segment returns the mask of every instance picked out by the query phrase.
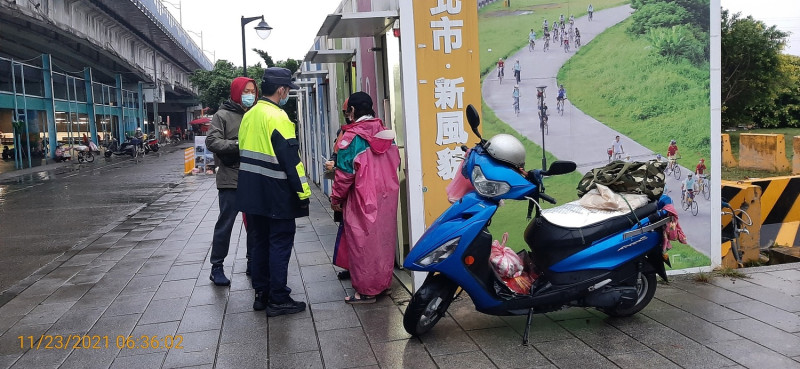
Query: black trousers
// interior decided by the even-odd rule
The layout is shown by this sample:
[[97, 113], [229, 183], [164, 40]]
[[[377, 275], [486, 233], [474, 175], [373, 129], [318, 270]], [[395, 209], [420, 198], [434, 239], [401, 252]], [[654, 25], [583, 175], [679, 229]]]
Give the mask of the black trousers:
[[251, 214], [246, 214], [248, 226], [248, 241], [254, 243], [251, 247], [251, 282], [254, 290], [266, 292], [270, 302], [276, 304], [289, 302], [291, 290], [287, 285], [288, 263], [291, 255], [296, 229], [295, 219], [275, 219], [263, 216]]
[[225, 258], [228, 254], [232, 230], [238, 211], [236, 207], [236, 189], [219, 189], [218, 199], [220, 212], [214, 230], [210, 260], [211, 264], [215, 266], [222, 266]]

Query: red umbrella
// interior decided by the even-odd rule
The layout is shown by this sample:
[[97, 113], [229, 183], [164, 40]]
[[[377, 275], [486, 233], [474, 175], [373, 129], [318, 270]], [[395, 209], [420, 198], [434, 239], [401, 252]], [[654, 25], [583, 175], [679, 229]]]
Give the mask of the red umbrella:
[[188, 123], [193, 125], [202, 124], [208, 124], [211, 122], [211, 118], [205, 117], [201, 117], [190, 122]]
[[189, 124], [193, 125], [197, 125], [200, 127], [196, 127], [195, 130], [201, 132], [207, 132], [209, 128], [211, 120], [211, 118], [207, 117], [202, 117], [197, 119], [196, 119], [189, 122]]

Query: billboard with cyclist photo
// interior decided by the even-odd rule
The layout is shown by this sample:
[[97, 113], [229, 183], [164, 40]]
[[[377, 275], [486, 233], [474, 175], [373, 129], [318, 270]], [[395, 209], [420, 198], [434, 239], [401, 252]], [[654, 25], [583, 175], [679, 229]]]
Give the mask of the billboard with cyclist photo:
[[[548, 165], [555, 160], [570, 160], [578, 165], [575, 173], [545, 179], [546, 192], [562, 204], [580, 200], [575, 189], [584, 174], [615, 161], [632, 162], [661, 161], [666, 193], [671, 199], [687, 242], [670, 241], [669, 257], [674, 269], [708, 266], [719, 259], [720, 247], [710, 233], [712, 218], [720, 213], [711, 205], [717, 195], [710, 185], [711, 152], [710, 13], [709, 1], [699, 0], [636, 0], [626, 3], [615, 0], [570, 0], [556, 3], [542, 0], [518, 0], [509, 2], [490, 2], [479, 9], [480, 64], [482, 77], [483, 127], [486, 137], [501, 133], [512, 133], [526, 147], [528, 167]], [[510, 230], [510, 242], [517, 250], [524, 247], [520, 230], [527, 226], [524, 201], [502, 207], [495, 216], [490, 229], [494, 235]]]

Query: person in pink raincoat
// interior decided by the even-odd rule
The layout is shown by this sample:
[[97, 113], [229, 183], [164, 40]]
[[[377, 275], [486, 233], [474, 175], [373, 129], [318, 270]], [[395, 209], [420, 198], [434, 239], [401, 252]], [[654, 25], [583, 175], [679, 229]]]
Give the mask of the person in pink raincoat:
[[400, 162], [399, 150], [394, 142], [395, 133], [385, 128], [382, 121], [374, 116], [372, 99], [365, 92], [356, 92], [348, 98], [347, 110], [353, 122], [343, 127], [343, 133], [337, 144], [338, 150], [334, 183], [331, 198], [332, 210], [343, 211], [343, 225], [334, 256], [334, 264], [350, 271], [354, 294], [345, 298], [346, 303], [374, 303], [376, 296], [386, 291], [391, 287], [397, 235], [397, 211], [399, 191], [399, 181], [397, 173]]

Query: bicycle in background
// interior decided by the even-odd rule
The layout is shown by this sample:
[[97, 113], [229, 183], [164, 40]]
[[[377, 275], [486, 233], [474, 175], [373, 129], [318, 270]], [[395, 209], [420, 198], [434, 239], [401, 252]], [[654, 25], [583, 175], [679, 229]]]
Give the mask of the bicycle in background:
[[682, 207], [684, 211], [691, 211], [692, 215], [695, 216], [698, 214], [699, 209], [696, 201], [695, 200], [695, 194], [693, 189], [684, 189], [682, 192], [682, 197], [681, 201]]
[[547, 109], [546, 105], [542, 108], [540, 108], [538, 114], [540, 118], [540, 130], [542, 130], [543, 131], [545, 135], [549, 134], [548, 118]]
[[563, 116], [564, 112], [564, 101], [567, 99], [565, 98], [558, 98], [557, 101], [557, 111], [559, 115]]
[[703, 196], [706, 200], [710, 200], [710, 185], [707, 180], [706, 175], [698, 174], [697, 176], [697, 180], [695, 184], [695, 193], [704, 195]]
[[668, 157], [668, 164], [665, 169], [664, 172], [666, 176], [672, 175], [678, 181], [681, 177], [681, 169], [679, 165], [677, 164], [676, 160], [681, 158], [679, 157]]
[[550, 37], [549, 33], [546, 33], [544, 38], [543, 51], [548, 51], [550, 42]]
[[[731, 215], [731, 233], [726, 233], [724, 227], [722, 234], [722, 243], [731, 241], [731, 251], [737, 263], [740, 267], [744, 267], [742, 260], [743, 252], [740, 248], [740, 234], [743, 233], [750, 234], [746, 227], [753, 225], [752, 219], [746, 211], [742, 209], [733, 209], [726, 199], [722, 199], [722, 216]], [[725, 209], [729, 209], [731, 211], [726, 211]]]

